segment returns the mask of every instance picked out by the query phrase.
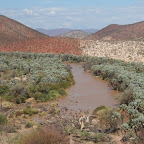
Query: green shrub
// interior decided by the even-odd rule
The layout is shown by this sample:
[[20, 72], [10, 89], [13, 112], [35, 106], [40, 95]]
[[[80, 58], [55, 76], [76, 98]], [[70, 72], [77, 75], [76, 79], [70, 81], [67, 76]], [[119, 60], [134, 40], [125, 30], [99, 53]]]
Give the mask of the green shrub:
[[0, 85], [0, 95], [3, 95], [7, 93], [8, 91], [9, 93], [9, 87], [5, 85], [4, 86]]
[[55, 90], [51, 90], [48, 96], [49, 96], [49, 99], [52, 100], [56, 99], [60, 97], [60, 94]]
[[106, 110], [110, 108], [105, 106], [104, 106], [100, 106], [98, 107], [93, 111], [92, 115], [97, 115], [97, 112], [101, 110]]
[[16, 104], [21, 104], [21, 102], [20, 98], [16, 98]]
[[34, 126], [35, 124], [36, 123], [32, 121], [28, 121], [25, 126], [26, 128], [30, 128]]
[[107, 129], [115, 130], [116, 129], [118, 125], [120, 120], [121, 120], [121, 115], [115, 110], [113, 110], [109, 108], [105, 109], [103, 109], [97, 112], [98, 118], [100, 122], [101, 127], [102, 129], [106, 129], [109, 130]]
[[30, 116], [34, 115], [32, 114], [37, 114], [38, 112], [38, 110], [34, 108], [30, 108], [28, 105], [23, 111], [24, 114], [28, 114]]
[[0, 115], [0, 125], [3, 125], [7, 123], [7, 117], [1, 114]]
[[63, 96], [67, 95], [67, 91], [66, 93], [65, 89], [61, 88], [62, 89], [58, 89], [57, 92], [62, 96]]

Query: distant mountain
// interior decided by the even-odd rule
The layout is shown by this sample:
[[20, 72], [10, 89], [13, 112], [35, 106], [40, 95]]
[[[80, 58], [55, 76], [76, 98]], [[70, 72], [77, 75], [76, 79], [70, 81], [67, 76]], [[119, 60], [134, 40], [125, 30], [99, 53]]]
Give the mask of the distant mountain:
[[14, 20], [4, 16], [0, 15], [0, 45], [3, 44], [7, 44], [12, 42], [16, 42], [18, 41], [31, 39], [36, 38], [43, 38], [47, 37], [47, 36], [41, 33], [26, 26]]
[[66, 33], [60, 36], [61, 37], [69, 38], [73, 38], [82, 39], [88, 37], [91, 33], [86, 32], [79, 30], [73, 30], [73, 31]]
[[71, 29], [67, 29], [63, 28], [57, 29], [51, 29], [51, 30], [39, 28], [37, 29], [36, 30], [46, 35], [54, 37], [60, 35], [67, 33], [73, 30]]
[[110, 25], [99, 31], [93, 34], [86, 38], [88, 40], [134, 40], [144, 38], [144, 22], [138, 22], [138, 23], [126, 25], [120, 25], [114, 24]]
[[99, 30], [97, 29], [83, 29], [83, 31], [87, 32], [92, 34], [97, 32]]
[[[74, 29], [68, 29], [64, 28], [56, 29], [45, 29], [40, 28], [36, 29], [36, 30], [46, 35], [51, 36], [53, 37], [62, 35], [70, 32], [76, 30]], [[82, 29], [81, 31], [87, 32], [92, 34], [93, 33], [97, 32], [99, 30], [95, 29]]]

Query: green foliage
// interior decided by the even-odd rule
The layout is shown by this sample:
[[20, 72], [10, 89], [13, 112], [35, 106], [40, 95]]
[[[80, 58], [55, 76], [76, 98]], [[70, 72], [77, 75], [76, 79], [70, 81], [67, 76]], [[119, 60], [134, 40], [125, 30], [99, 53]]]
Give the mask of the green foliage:
[[23, 110], [23, 113], [28, 115], [31, 116], [34, 114], [37, 114], [38, 112], [38, 110], [34, 108], [32, 108], [28, 106]]
[[97, 115], [99, 120], [100, 120], [100, 124], [102, 129], [108, 129], [115, 130], [117, 128], [119, 120], [121, 119], [121, 117], [120, 112], [119, 114], [116, 110], [112, 110], [111, 108], [103, 106], [101, 106], [99, 107], [94, 110], [94, 114]]
[[[70, 72], [70, 67], [62, 63], [62, 61], [77, 62], [85, 62], [84, 67], [85, 70], [90, 70], [95, 75], [108, 80], [110, 84], [115, 90], [119, 90], [121, 92], [120, 97], [120, 103], [127, 109], [125, 109], [130, 117], [129, 126], [137, 131], [142, 129], [142, 127], [144, 124], [144, 122], [140, 120], [140, 117], [143, 121], [144, 111], [144, 65], [141, 63], [128, 63], [123, 61], [100, 57], [76, 56], [67, 54], [63, 55], [64, 54], [58, 55], [50, 54], [22, 53], [18, 52], [10, 53], [6, 53], [2, 52], [4, 53], [0, 53], [0, 72], [5, 73], [4, 79], [0, 80], [0, 94], [5, 95], [7, 99], [11, 99], [15, 97], [17, 98], [22, 97], [33, 97], [39, 101], [45, 101], [49, 100], [53, 97], [57, 98], [60, 95], [64, 95], [64, 90], [61, 90], [67, 88], [74, 84], [73, 76]], [[19, 88], [14, 88], [22, 82], [25, 88], [28, 88], [28, 94], [23, 89]], [[7, 75], [7, 71], [15, 72], [15, 74]], [[134, 127], [136, 126], [136, 122], [140, 123], [142, 126], [137, 126], [138, 128]], [[8, 86], [9, 89], [1, 88], [1, 86]], [[115, 116], [111, 121], [116, 118], [116, 120], [118, 116], [115, 112]], [[20, 80], [13, 79], [16, 75]], [[114, 113], [111, 112], [107, 115], [113, 115]], [[23, 80], [24, 75], [26, 77], [26, 81]], [[13, 95], [13, 89], [16, 95]], [[19, 90], [22, 89], [22, 94]], [[15, 91], [16, 89], [19, 91]]]
[[89, 139], [88, 138], [90, 135], [90, 133], [86, 131], [81, 131], [81, 137], [85, 139]]
[[105, 134], [103, 133], [95, 133], [94, 137], [94, 141], [97, 143], [98, 142], [103, 142], [105, 139]]
[[97, 112], [102, 110], [106, 110], [110, 108], [108, 107], [104, 106], [100, 106], [98, 107], [93, 111], [92, 115], [97, 115]]
[[0, 85], [0, 95], [3, 95], [7, 93], [8, 91], [9, 93], [9, 87], [5, 85]]
[[[127, 63], [122, 61], [105, 58], [89, 57], [87, 61], [84, 65], [84, 68], [93, 72], [94, 75], [99, 76], [103, 79], [108, 79], [111, 86], [116, 90], [117, 90], [121, 91], [119, 101], [120, 99], [120, 104], [122, 104], [122, 107], [119, 107], [129, 115], [130, 119], [129, 123], [128, 123], [131, 129], [132, 128], [136, 130], [134, 131], [139, 131], [143, 129], [142, 125], [144, 125], [144, 122], [139, 120], [144, 116], [144, 65], [141, 63]], [[141, 126], [137, 126], [136, 123], [136, 121], [141, 124]], [[137, 130], [135, 127], [135, 126], [139, 128]], [[123, 118], [124, 114], [123, 116], [122, 114], [122, 120]]]
[[0, 115], [0, 125], [3, 125], [7, 123], [7, 117], [1, 114]]
[[66, 89], [71, 86], [74, 82], [72, 74], [70, 72], [70, 67], [67, 65], [62, 63], [61, 59], [60, 57], [53, 54], [45, 54], [27, 53], [22, 53], [16, 52], [12, 53], [0, 53], [0, 67], [1, 69], [2, 79], [0, 82], [0, 94], [6, 97], [4, 98], [11, 101], [18, 103], [16, 104], [24, 103], [26, 98], [33, 97], [38, 101], [48, 101], [59, 97], [60, 96], [66, 95], [66, 93], [65, 89]]

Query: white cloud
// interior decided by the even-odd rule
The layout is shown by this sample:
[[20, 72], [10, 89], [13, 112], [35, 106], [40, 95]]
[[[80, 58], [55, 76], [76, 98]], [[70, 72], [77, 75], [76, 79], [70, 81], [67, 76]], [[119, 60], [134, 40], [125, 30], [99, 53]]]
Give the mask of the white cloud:
[[49, 15], [53, 16], [51, 15], [56, 15], [56, 12], [55, 11], [51, 11], [50, 10]]
[[33, 10], [29, 9], [24, 9], [23, 11], [28, 15], [32, 15], [33, 14]]
[[117, 23], [117, 24], [121, 24], [134, 23], [143, 20], [144, 6], [142, 3], [138, 5], [132, 5], [128, 7], [124, 7], [106, 8], [98, 8], [98, 7], [90, 9], [90, 8], [85, 9], [83, 8], [72, 8], [52, 7], [40, 7], [20, 9], [0, 9], [0, 14], [7, 16], [23, 23], [24, 24], [33, 28], [38, 28], [38, 27], [51, 29], [52, 28], [66, 27], [73, 28], [79, 28], [77, 29], [84, 28], [102, 28], [110, 24]]

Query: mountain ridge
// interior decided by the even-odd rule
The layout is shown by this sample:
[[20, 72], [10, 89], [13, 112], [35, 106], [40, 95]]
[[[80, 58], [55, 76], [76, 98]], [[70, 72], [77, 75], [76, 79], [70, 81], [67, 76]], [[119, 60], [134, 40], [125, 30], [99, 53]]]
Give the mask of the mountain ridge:
[[0, 15], [0, 40], [1, 44], [7, 44], [13, 42], [21, 41], [35, 38], [44, 38], [49, 37], [37, 31], [22, 24], [21, 23], [7, 17], [2, 15]]
[[62, 35], [60, 35], [60, 37], [64, 37], [71, 38], [83, 39], [89, 36], [90, 34], [90, 33], [79, 30], [75, 30], [71, 31]]
[[109, 25], [106, 27], [93, 34], [86, 38], [86, 40], [111, 40], [115, 41], [120, 40], [133, 40], [141, 38], [141, 37], [144, 38], [144, 21], [140, 21], [142, 22], [138, 22], [133, 24], [123, 25], [113, 24]]
[[68, 33], [75, 30], [79, 30], [89, 33], [94, 33], [99, 30], [95, 29], [75, 29], [65, 28], [53, 29], [49, 29], [37, 28], [36, 30], [40, 32], [49, 36], [55, 37], [58, 36]]

